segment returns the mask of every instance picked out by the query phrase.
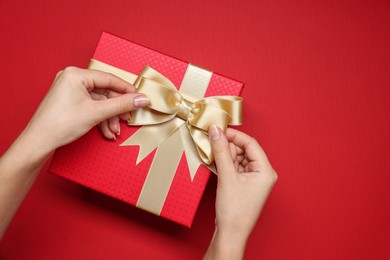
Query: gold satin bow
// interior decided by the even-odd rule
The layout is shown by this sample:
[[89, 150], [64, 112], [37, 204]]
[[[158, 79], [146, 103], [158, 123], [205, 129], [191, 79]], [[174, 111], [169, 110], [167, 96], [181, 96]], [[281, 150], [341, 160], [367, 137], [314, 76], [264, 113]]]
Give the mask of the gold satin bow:
[[139, 146], [140, 150], [137, 159], [137, 164], [156, 149], [154, 158], [150, 166], [141, 192], [137, 202], [137, 206], [160, 216], [161, 211], [184, 152], [186, 158], [191, 180], [194, 180], [198, 168], [202, 163], [215, 173], [210, 145], [207, 134], [207, 130], [212, 123], [225, 130], [228, 125], [238, 125], [242, 123], [242, 98], [233, 96], [218, 96], [203, 98], [213, 73], [190, 64], [188, 67], [178, 91], [172, 82], [156, 71], [147, 66], [139, 76], [97, 60], [92, 59], [88, 68], [109, 72], [129, 82], [137, 87], [137, 92], [143, 93], [151, 99], [149, 107], [134, 111], [128, 125], [143, 125], [120, 146]]
[[134, 83], [138, 93], [142, 93], [151, 99], [149, 107], [132, 112], [131, 118], [128, 122], [129, 125], [144, 125], [141, 129], [143, 138], [137, 141], [138, 137], [137, 133], [131, 137], [123, 145], [133, 145], [141, 142], [143, 143], [137, 163], [139, 162], [182, 125], [186, 126], [192, 140], [203, 163], [209, 165], [213, 163], [213, 158], [210, 144], [208, 136], [208, 129], [212, 123], [224, 130], [230, 125], [240, 125], [242, 122], [242, 98], [235, 96], [215, 96], [203, 98], [194, 98], [178, 91], [171, 81], [155, 70], [149, 67], [145, 67]]

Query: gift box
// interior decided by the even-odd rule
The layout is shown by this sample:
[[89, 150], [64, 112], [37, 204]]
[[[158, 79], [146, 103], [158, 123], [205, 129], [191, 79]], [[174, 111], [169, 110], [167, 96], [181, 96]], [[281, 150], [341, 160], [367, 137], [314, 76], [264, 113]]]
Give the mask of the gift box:
[[[97, 46], [89, 67], [112, 73], [134, 84], [139, 92], [153, 96], [150, 107], [136, 112], [129, 123], [121, 122], [121, 132], [116, 141], [106, 140], [101, 134], [98, 129], [94, 128], [79, 140], [58, 149], [55, 153], [49, 168], [49, 172], [90, 188], [190, 228], [213, 166], [207, 135], [207, 128], [210, 123], [221, 124], [240, 124], [240, 113], [241, 99], [225, 95], [239, 96], [242, 90], [243, 83], [200, 68], [188, 63], [105, 32], [103, 32]], [[155, 122], [148, 122], [148, 113], [153, 114], [152, 118], [160, 118]], [[178, 101], [172, 102], [172, 98], [178, 99], [182, 104], [177, 105]]]

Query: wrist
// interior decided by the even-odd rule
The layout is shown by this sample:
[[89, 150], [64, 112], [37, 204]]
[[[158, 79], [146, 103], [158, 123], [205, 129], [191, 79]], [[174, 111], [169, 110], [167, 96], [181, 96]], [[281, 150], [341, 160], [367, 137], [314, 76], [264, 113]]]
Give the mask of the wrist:
[[5, 156], [9, 155], [11, 159], [12, 158], [16, 165], [24, 166], [32, 169], [41, 165], [47, 160], [51, 153], [54, 149], [46, 145], [45, 138], [43, 134], [35, 133], [32, 128], [27, 127], [19, 136], [10, 147]]
[[242, 259], [244, 255], [246, 245], [248, 236], [240, 232], [229, 230], [216, 228], [211, 242], [207, 253], [204, 259]]
[[51, 124], [47, 122], [41, 123], [43, 122], [34, 122], [34, 117], [21, 134], [18, 139], [20, 139], [23, 143], [27, 142], [32, 144], [37, 155], [44, 156], [48, 155], [54, 151], [58, 146], [55, 141], [56, 141], [54, 137], [57, 132], [47, 128]]
[[246, 246], [246, 245], [249, 235], [241, 230], [227, 229], [223, 229], [219, 227], [220, 228], [216, 228], [215, 232], [215, 236], [219, 244], [224, 246], [228, 246], [228, 248], [237, 250], [240, 249], [244, 250]]
[[43, 149], [39, 143], [39, 138], [35, 138], [25, 130], [15, 141], [7, 151], [0, 158], [0, 223], [0, 241], [12, 218], [26, 195], [33, 184], [43, 165], [50, 154], [50, 149]]

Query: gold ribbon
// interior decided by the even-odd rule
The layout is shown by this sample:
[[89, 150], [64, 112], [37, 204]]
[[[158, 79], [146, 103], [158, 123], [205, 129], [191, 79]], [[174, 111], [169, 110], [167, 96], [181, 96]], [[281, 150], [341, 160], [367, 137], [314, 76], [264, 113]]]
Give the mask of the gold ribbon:
[[130, 73], [96, 60], [92, 60], [88, 68], [106, 71], [118, 76], [134, 85], [139, 93], [145, 94], [151, 101], [149, 107], [132, 112], [131, 118], [128, 122], [129, 125], [143, 125], [140, 129], [124, 142], [120, 146], [138, 145], [140, 150], [137, 160], [137, 164], [157, 148], [156, 153], [137, 203], [138, 207], [159, 215], [163, 206], [181, 158], [184, 151], [186, 157], [192, 181], [198, 168], [202, 163], [215, 172], [208, 134], [209, 125], [214, 124], [224, 130], [230, 125], [240, 125], [242, 121], [242, 98], [234, 96], [215, 96], [203, 98], [213, 73], [190, 64], [187, 69], [179, 91], [171, 81], [150, 67], [145, 67], [139, 76]]

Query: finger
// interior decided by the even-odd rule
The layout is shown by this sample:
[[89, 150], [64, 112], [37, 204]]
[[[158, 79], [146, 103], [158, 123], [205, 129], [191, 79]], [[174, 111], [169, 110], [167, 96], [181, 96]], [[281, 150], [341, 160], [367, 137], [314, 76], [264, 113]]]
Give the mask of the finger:
[[[114, 135], [118, 135], [120, 134], [120, 130], [119, 117], [115, 116], [116, 117], [109, 118], [107, 121], [108, 128]], [[91, 91], [90, 94], [93, 100], [106, 100], [108, 97], [104, 94], [100, 94], [100, 92]], [[108, 138], [111, 139], [111, 136], [113, 136], [109, 134]]]
[[246, 160], [245, 155], [238, 155], [237, 158], [237, 162], [241, 164], [244, 164], [247, 159]]
[[67, 67], [62, 73], [61, 77], [71, 77], [72, 79], [76, 79], [80, 81], [85, 87], [89, 92], [95, 89], [103, 89], [107, 88], [115, 91], [121, 93], [128, 93], [135, 92], [135, 87], [121, 78], [117, 77], [112, 74], [97, 70], [87, 69], [82, 69], [74, 67]]
[[95, 100], [103, 100], [107, 99], [107, 96], [103, 95], [104, 94], [97, 93], [94, 91], [93, 91], [89, 93], [92, 99]]
[[[235, 146], [236, 148], [237, 154], [240, 155], [245, 155], [245, 151], [241, 148], [237, 146]], [[230, 144], [235, 145], [233, 143]]]
[[139, 108], [147, 106], [150, 102], [149, 98], [141, 94], [135, 93], [127, 93], [129, 94], [124, 94], [120, 96], [108, 99], [95, 102], [95, 109], [99, 112], [94, 114], [97, 118], [94, 119], [97, 121], [102, 121], [115, 116], [135, 110]]
[[219, 176], [228, 175], [229, 172], [235, 171], [235, 167], [233, 161], [228, 141], [223, 133], [221, 129], [212, 124], [209, 129], [209, 134], [212, 152], [214, 157], [217, 170]]
[[108, 122], [106, 120], [101, 123], [100, 123], [98, 127], [101, 132], [105, 138], [112, 140], [116, 140], [116, 136], [111, 132], [108, 126]]
[[121, 95], [125, 93], [120, 93], [113, 90], [107, 89], [109, 88], [105, 88], [101, 89], [95, 88], [92, 92], [106, 96], [107, 98], [111, 98], [120, 96]]
[[[105, 93], [97, 91], [93, 90], [95, 91], [90, 92], [90, 94], [93, 100], [104, 100], [111, 96], [116, 95], [114, 96], [119, 96], [122, 94], [115, 93], [117, 92], [111, 91], [111, 92], [117, 94], [110, 94], [109, 92], [108, 96], [107, 93]], [[119, 117], [121, 120], [126, 121], [130, 119], [131, 118], [130, 113], [122, 113], [124, 114], [120, 114]]]
[[135, 92], [135, 87], [131, 85], [131, 84], [120, 78], [112, 74], [104, 72], [97, 70], [84, 70], [85, 74], [88, 78], [87, 83], [87, 89], [91, 90], [96, 89], [105, 89], [105, 88], [121, 93], [130, 93]]
[[[114, 91], [109, 90], [107, 93], [108, 98], [119, 97], [117, 96], [123, 95], [119, 93]], [[124, 113], [119, 115], [119, 118], [125, 121], [129, 120], [131, 116], [130, 117], [130, 113]], [[117, 129], [119, 129], [119, 134], [120, 132], [120, 128]], [[118, 127], [119, 127], [119, 121], [118, 123]]]
[[237, 152], [236, 146], [232, 143], [229, 143], [229, 146], [232, 159], [234, 161], [236, 160], [238, 155]]
[[238, 156], [236, 146], [232, 143], [229, 143], [229, 146], [232, 160], [233, 160], [236, 171], [238, 168], [239, 163]]
[[[240, 164], [241, 165], [244, 167], [247, 167], [249, 164], [250, 163], [245, 157]], [[255, 162], [261, 164], [259, 161], [251, 161], [251, 162]]]
[[248, 172], [246, 168], [240, 164], [239, 164], [238, 168], [238, 172], [241, 173]]
[[120, 114], [119, 117], [120, 119], [124, 121], [128, 121], [131, 117], [130, 113], [122, 113], [124, 114]]
[[230, 128], [226, 130], [226, 136], [228, 140], [240, 148], [245, 152], [246, 156], [246, 158], [250, 161], [257, 161], [265, 162], [269, 163], [266, 154], [256, 140], [248, 135], [237, 130]]
[[110, 118], [106, 121], [108, 121], [108, 126], [111, 132], [116, 135], [120, 135], [120, 130], [119, 117], [117, 116]]
[[260, 162], [256, 162], [252, 161], [253, 162], [249, 162], [246, 166], [245, 164], [245, 171], [248, 172], [266, 172], [265, 169], [265, 165]]

